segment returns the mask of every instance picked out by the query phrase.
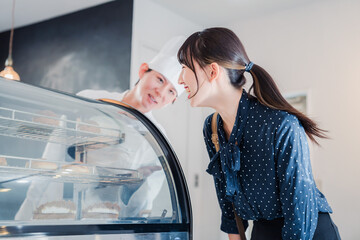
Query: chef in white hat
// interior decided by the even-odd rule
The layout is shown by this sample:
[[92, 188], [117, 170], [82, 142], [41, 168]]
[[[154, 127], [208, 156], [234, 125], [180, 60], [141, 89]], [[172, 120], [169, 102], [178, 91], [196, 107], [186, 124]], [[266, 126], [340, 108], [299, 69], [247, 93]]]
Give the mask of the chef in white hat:
[[177, 59], [177, 51], [185, 40], [185, 37], [181, 36], [177, 36], [168, 41], [162, 48], [158, 54], [148, 63], [141, 64], [139, 71], [139, 80], [133, 88], [122, 93], [114, 92], [110, 92], [103, 90], [86, 90], [80, 91], [77, 95], [84, 97], [95, 99], [107, 98], [123, 102], [133, 107], [147, 116], [164, 134], [165, 132], [161, 125], [156, 121], [151, 113], [152, 110], [159, 109], [175, 101], [177, 97], [185, 90], [177, 82], [182, 68]]

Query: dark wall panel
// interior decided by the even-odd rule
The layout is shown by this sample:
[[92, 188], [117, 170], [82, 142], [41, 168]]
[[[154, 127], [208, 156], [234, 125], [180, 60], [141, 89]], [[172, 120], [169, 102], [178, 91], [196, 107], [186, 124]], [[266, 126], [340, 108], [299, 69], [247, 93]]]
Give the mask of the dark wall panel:
[[[114, 91], [121, 91], [129, 88], [133, 5], [133, 0], [118, 0], [73, 13], [21, 28], [15, 29], [13, 51], [14, 67], [21, 77], [21, 81], [46, 87], [74, 93], [87, 88], [98, 89], [104, 89]], [[0, 67], [2, 70], [8, 51], [9, 31], [0, 33]]]

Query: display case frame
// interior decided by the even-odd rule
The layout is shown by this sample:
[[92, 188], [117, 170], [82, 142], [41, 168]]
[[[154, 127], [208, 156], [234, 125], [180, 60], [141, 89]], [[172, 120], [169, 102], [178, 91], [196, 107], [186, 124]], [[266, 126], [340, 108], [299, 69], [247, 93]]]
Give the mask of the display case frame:
[[[130, 223], [112, 224], [86, 224], [77, 223], [73, 225], [61, 225], [63, 224], [50, 225], [39, 223], [34, 223], [33, 225], [23, 224], [21, 221], [2, 223], [0, 229], [0, 238], [47, 236], [64, 236], [98, 234], [100, 235], [107, 234], [151, 233], [160, 233], [183, 232], [188, 233], [188, 239], [192, 239], [192, 215], [190, 198], [184, 174], [182, 170], [178, 159], [174, 151], [169, 143], [162, 133], [156, 127], [150, 120], [137, 110], [124, 104], [114, 102], [98, 101], [85, 98], [55, 90], [34, 86], [24, 83], [14, 82], [13, 84], [23, 84], [27, 89], [36, 88], [49, 93], [61, 94], [87, 102], [114, 106], [135, 116], [148, 130], [159, 146], [165, 159], [160, 159], [163, 168], [167, 178], [173, 179], [169, 183], [173, 182], [173, 186], [169, 186], [169, 189], [174, 188], [175, 192], [170, 193], [173, 205], [176, 205], [177, 214], [172, 216], [178, 220], [173, 223], [165, 223], [157, 222], [151, 223], [147, 222], [134, 224]], [[3, 81], [9, 81], [0, 78], [0, 86]], [[37, 174], [36, 171], [30, 174]]]

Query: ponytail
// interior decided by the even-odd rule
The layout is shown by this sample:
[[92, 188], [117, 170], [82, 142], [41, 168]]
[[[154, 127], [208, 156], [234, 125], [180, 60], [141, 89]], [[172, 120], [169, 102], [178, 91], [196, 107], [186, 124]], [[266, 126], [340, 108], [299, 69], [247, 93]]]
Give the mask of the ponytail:
[[323, 138], [327, 138], [329, 137], [325, 134], [327, 131], [319, 128], [315, 122], [309, 118], [304, 114], [297, 110], [287, 102], [280, 92], [277, 86], [271, 76], [261, 67], [255, 64], [254, 64], [249, 72], [253, 79], [253, 83], [249, 90], [249, 94], [252, 89], [254, 94], [260, 103], [270, 108], [285, 111], [297, 117], [304, 128], [306, 133], [310, 140], [319, 145], [315, 137]]

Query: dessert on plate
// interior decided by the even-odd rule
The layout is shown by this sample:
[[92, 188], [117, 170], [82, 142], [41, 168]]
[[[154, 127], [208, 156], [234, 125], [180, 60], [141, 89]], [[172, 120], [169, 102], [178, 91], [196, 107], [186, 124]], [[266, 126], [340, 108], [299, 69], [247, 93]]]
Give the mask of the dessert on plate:
[[41, 220], [56, 219], [75, 219], [76, 215], [76, 207], [74, 203], [75, 202], [69, 201], [59, 200], [61, 201], [56, 201], [48, 202], [39, 206], [34, 212], [33, 219]]
[[114, 220], [118, 219], [119, 214], [120, 210], [120, 206], [118, 204], [110, 202], [100, 202], [102, 203], [97, 203], [90, 206], [86, 208], [82, 211], [82, 218], [85, 219], [110, 219]]

